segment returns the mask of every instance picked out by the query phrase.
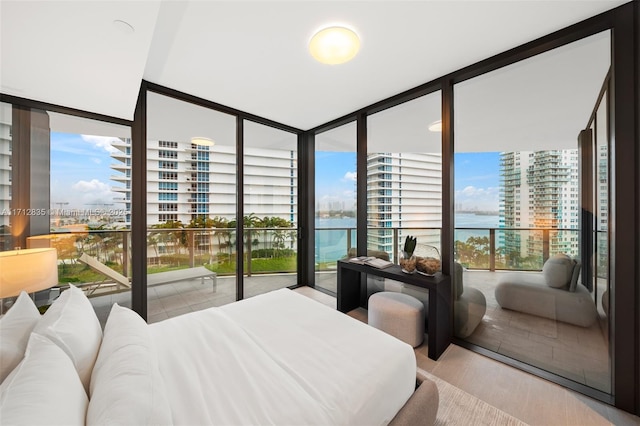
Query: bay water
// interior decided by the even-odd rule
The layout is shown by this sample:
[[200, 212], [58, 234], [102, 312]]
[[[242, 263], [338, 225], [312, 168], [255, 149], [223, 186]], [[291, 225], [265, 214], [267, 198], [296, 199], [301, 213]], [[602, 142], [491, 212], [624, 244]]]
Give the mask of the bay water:
[[[349, 233], [351, 240], [351, 247], [356, 247], [356, 219], [349, 217], [341, 217], [323, 218], [315, 217], [315, 245], [316, 243], [315, 258], [316, 262], [333, 262], [343, 257], [347, 251], [347, 239]], [[466, 241], [470, 237], [475, 236], [480, 237], [484, 236], [488, 237], [489, 233], [488, 228], [499, 228], [499, 215], [492, 215], [468, 213], [456, 213], [455, 218], [455, 224], [456, 228], [455, 235], [456, 240]], [[481, 228], [479, 229], [460, 229], [458, 228]], [[347, 227], [351, 229], [350, 233], [347, 232]]]

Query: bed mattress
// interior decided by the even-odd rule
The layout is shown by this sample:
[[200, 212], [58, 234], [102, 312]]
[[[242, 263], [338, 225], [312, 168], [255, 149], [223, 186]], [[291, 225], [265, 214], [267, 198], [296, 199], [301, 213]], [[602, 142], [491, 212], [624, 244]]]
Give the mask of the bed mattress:
[[281, 289], [224, 306], [191, 313], [150, 325], [151, 335], [157, 350], [160, 370], [165, 383], [175, 424], [358, 424], [379, 425], [388, 423], [414, 392], [416, 372], [415, 352], [409, 345], [337, 311], [287, 289]]

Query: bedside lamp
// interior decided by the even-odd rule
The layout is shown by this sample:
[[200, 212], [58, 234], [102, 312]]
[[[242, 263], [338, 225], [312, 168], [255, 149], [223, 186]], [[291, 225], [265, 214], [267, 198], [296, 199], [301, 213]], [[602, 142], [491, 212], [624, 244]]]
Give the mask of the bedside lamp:
[[19, 295], [22, 290], [28, 293], [32, 293], [50, 288], [58, 284], [57, 252], [55, 248], [41, 248], [37, 249], [12, 250], [0, 252], [0, 299]]

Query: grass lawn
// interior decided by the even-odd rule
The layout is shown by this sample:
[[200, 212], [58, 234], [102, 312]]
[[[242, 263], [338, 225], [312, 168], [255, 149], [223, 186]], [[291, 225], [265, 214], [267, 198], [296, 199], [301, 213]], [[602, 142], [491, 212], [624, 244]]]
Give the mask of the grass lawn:
[[[58, 271], [60, 284], [75, 283], [84, 283], [99, 282], [105, 280], [105, 276], [93, 270], [86, 265], [79, 263], [75, 264], [71, 264], [59, 265]], [[290, 256], [289, 257], [257, 258], [251, 260], [251, 273], [270, 273], [295, 272], [297, 265], [297, 256]], [[167, 260], [167, 264], [155, 265], [148, 266], [147, 271], [150, 274], [182, 269], [189, 268], [188, 256], [179, 259], [175, 256], [171, 256], [171, 258]], [[194, 260], [196, 265], [203, 265], [208, 269], [220, 275], [234, 275], [236, 272], [236, 264], [235, 259], [231, 261], [209, 264], [205, 264], [206, 258], [195, 258]], [[107, 266], [122, 274], [122, 265], [117, 264]]]

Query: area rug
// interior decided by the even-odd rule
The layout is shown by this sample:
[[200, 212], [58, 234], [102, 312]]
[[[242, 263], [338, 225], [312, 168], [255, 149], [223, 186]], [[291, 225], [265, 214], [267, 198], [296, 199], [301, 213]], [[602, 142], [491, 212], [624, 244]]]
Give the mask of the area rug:
[[439, 394], [439, 406], [435, 426], [453, 425], [472, 425], [477, 426], [481, 425], [491, 426], [496, 425], [521, 426], [526, 424], [512, 416], [435, 376], [421, 369], [418, 369], [418, 375], [421, 375], [435, 382], [438, 388]]

